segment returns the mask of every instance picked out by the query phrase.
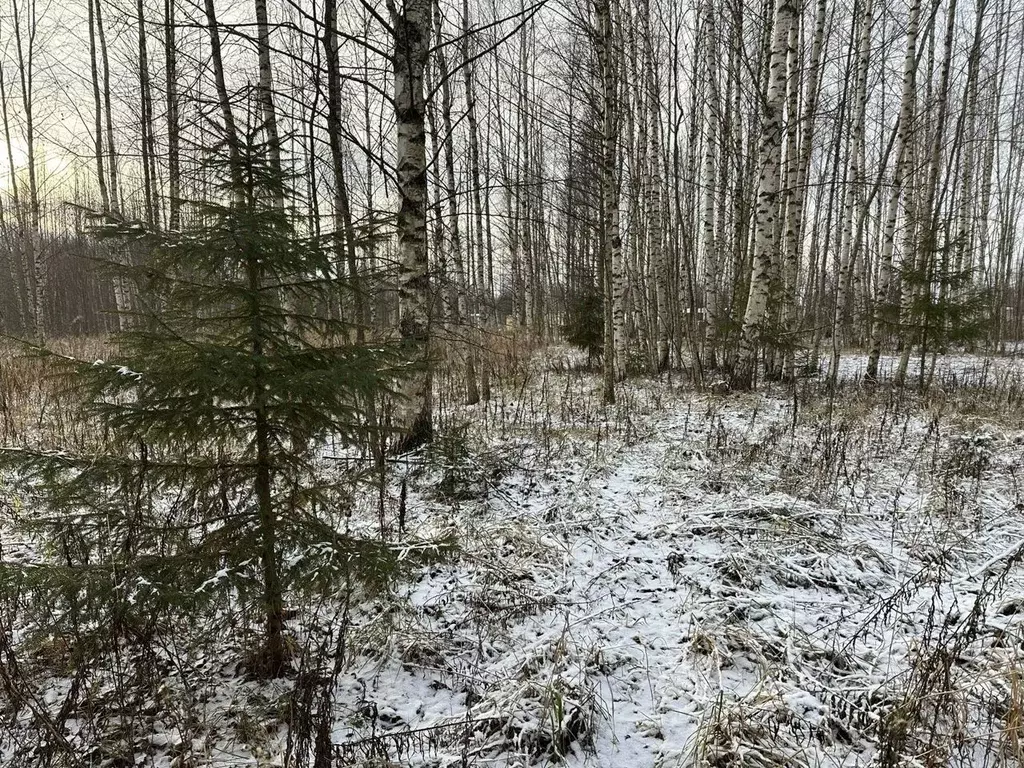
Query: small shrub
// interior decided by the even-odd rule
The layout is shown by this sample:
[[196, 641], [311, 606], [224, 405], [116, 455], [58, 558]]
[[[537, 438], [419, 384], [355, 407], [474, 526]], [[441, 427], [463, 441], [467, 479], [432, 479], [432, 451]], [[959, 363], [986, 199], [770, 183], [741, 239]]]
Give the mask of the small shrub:
[[561, 330], [567, 342], [587, 352], [589, 366], [593, 366], [603, 350], [604, 319], [603, 314], [603, 301], [600, 295], [595, 292], [588, 292], [572, 300], [569, 304], [566, 316], [566, 321]]

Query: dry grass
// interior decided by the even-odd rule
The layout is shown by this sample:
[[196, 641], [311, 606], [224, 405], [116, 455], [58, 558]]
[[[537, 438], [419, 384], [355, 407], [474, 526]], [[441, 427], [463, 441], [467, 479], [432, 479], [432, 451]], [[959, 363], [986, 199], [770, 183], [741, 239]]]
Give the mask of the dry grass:
[[9, 341], [0, 346], [0, 441], [6, 445], [33, 445], [43, 448], [61, 448], [82, 443], [87, 437], [80, 415], [81, 404], [75, 389], [74, 377], [66, 362], [70, 360], [91, 361], [104, 358], [110, 351], [107, 337], [64, 337], [47, 342], [48, 354], [30, 346]]

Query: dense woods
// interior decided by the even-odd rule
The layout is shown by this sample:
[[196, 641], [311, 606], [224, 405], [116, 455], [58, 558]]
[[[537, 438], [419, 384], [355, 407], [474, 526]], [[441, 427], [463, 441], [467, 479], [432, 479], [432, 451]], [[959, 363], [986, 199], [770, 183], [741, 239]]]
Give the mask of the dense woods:
[[[37, 338], [115, 330], [136, 294], [131, 281], [95, 275], [92, 260], [140, 261], [138, 251], [95, 244], [85, 233], [89, 215], [101, 212], [170, 232], [188, 224], [188, 202], [207, 199], [213, 187], [203, 152], [238, 126], [262, 125], [271, 164], [302, 177], [290, 209], [299, 229], [334, 241], [332, 273], [361, 283], [337, 308], [369, 335], [401, 334], [413, 356], [428, 356], [428, 326], [447, 328], [470, 351], [488, 331], [516, 327], [540, 339], [554, 339], [575, 311], [603, 325], [608, 400], [616, 380], [633, 373], [686, 367], [698, 380], [719, 369], [736, 385], [750, 386], [762, 377], [791, 377], [810, 361], [829, 358], [832, 377], [847, 346], [870, 348], [869, 378], [882, 352], [913, 354], [959, 344], [1000, 345], [1020, 334], [1021, 11], [1008, 2], [710, 3], [649, 0], [585, 3], [273, 3], [89, 2], [59, 5], [10, 0], [0, 22], [4, 159], [2, 323], [7, 334]], [[471, 392], [479, 388], [477, 356], [464, 351]]]
[[[0, 765], [222, 765], [235, 742], [252, 765], [473, 765], [497, 755], [556, 761], [602, 753], [601, 728], [621, 700], [639, 737], [666, 743], [629, 765], [742, 765], [749, 744], [777, 739], [750, 766], [815, 766], [800, 738], [826, 752], [870, 743], [877, 766], [1021, 764], [1019, 658], [991, 660], [1020, 639], [983, 617], [1021, 614], [1019, 597], [997, 606], [1024, 554], [1007, 516], [1024, 508], [1012, 455], [1024, 437], [992, 436], [1019, 409], [1024, 378], [1011, 360], [1024, 333], [1024, 9], [1012, 0], [128, 0], [0, 0]], [[797, 593], [805, 614], [772, 641], [739, 632]], [[687, 724], [669, 730], [682, 689], [704, 697]], [[807, 638], [856, 618], [856, 626], [824, 650]], [[933, 526], [931, 539], [907, 522], [906, 494]], [[406, 711], [381, 681], [385, 668], [418, 706]], [[653, 606], [682, 584], [690, 592], [675, 614]], [[950, 762], [959, 748], [1000, 756], [997, 762]], [[660, 665], [647, 704], [635, 669]], [[956, 675], [975, 669], [998, 707]], [[744, 652], [765, 675], [736, 683]], [[679, 682], [676, 642], [699, 678]], [[631, 586], [607, 582], [632, 557]], [[657, 648], [632, 626], [675, 637]], [[532, 619], [552, 622], [529, 637], [514, 634]]]

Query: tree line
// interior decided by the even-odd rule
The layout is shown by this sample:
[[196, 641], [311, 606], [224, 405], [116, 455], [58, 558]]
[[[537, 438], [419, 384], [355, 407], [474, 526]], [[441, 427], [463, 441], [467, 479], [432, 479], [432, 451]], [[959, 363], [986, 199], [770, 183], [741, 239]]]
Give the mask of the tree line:
[[[0, 101], [4, 147], [0, 240], [6, 286], [0, 293], [4, 331], [30, 337], [116, 330], [130, 314], [138, 287], [116, 272], [105, 277], [88, 268], [93, 262], [137, 263], [143, 253], [83, 237], [90, 215], [103, 213], [173, 232], [187, 225], [188, 201], [209, 199], [217, 187], [203, 154], [240, 125], [262, 125], [271, 165], [301, 178], [292, 212], [301, 231], [331, 237], [333, 274], [355, 280], [359, 290], [338, 297], [332, 310], [354, 321], [362, 337], [397, 333], [413, 358], [429, 361], [434, 338], [454, 338], [465, 366], [469, 399], [486, 392], [486, 368], [476, 354], [489, 332], [514, 326], [546, 340], [572, 325], [589, 327], [602, 355], [606, 401], [614, 398], [615, 382], [630, 373], [685, 366], [699, 379], [719, 370], [735, 386], [750, 387], [762, 378], [792, 378], [821, 361], [834, 381], [844, 348], [867, 349], [866, 377], [877, 377], [882, 354], [899, 353], [895, 375], [905, 378], [910, 355], [963, 343], [1003, 344], [1020, 336], [1021, 84], [1020, 44], [1024, 13], [1008, 0], [808, 1], [584, 0], [410, 0], [214, 2], [85, 0], [62, 4], [5, 0], [0, 15]], [[429, 378], [419, 377], [407, 393], [422, 427], [429, 425]]]

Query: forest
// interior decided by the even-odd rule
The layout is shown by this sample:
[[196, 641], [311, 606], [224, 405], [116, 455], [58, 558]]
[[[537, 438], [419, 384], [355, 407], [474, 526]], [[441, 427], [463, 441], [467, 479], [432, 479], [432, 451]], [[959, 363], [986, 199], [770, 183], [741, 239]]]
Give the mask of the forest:
[[1024, 246], [1024, 6], [1003, 0], [0, 0], [0, 765], [14, 768], [409, 767], [572, 765], [602, 768], [991, 768], [1024, 765]]

